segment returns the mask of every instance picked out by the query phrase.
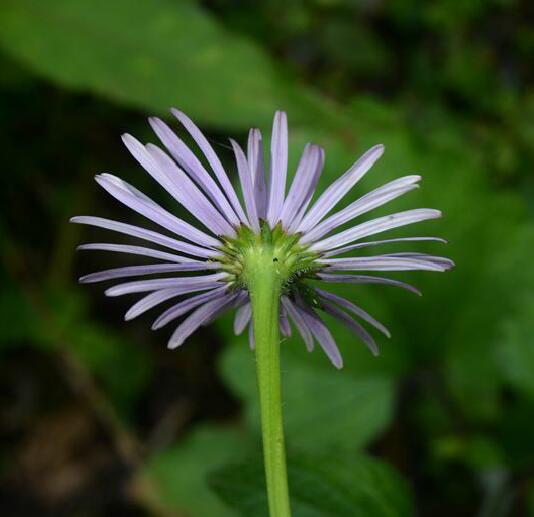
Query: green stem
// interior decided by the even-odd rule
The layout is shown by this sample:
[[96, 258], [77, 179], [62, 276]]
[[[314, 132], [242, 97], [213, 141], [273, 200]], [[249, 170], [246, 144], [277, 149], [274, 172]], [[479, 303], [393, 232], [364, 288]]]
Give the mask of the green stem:
[[271, 246], [267, 246], [256, 250], [247, 257], [247, 283], [251, 300], [254, 331], [257, 375], [260, 405], [264, 460], [270, 517], [287, 517], [291, 515], [289, 499], [283, 427], [283, 420], [281, 396], [280, 346], [279, 325], [279, 310], [281, 291], [281, 279]]

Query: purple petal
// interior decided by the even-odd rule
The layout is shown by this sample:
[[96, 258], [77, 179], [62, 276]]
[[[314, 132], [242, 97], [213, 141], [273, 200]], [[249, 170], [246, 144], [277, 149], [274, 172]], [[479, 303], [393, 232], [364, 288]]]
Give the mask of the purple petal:
[[145, 296], [133, 305], [130, 308], [125, 315], [125, 320], [129, 321], [134, 318], [156, 306], [172, 298], [185, 294], [212, 289], [217, 286], [215, 285], [207, 285], [203, 287], [193, 286], [184, 286], [179, 288], [163, 289], [155, 291]]
[[233, 187], [217, 155], [205, 137], [196, 125], [182, 112], [173, 108], [170, 112], [179, 120], [195, 141], [207, 159], [219, 182], [222, 188], [234, 209], [238, 217], [243, 224], [246, 224], [246, 217]]
[[373, 326], [389, 338], [391, 335], [389, 331], [386, 327], [371, 316], [371, 315], [361, 308], [348, 300], [342, 297], [316, 287], [315, 290], [321, 298], [328, 300], [337, 304], [356, 315]]
[[261, 132], [257, 129], [251, 129], [249, 133], [247, 153], [247, 158], [249, 165], [249, 169], [251, 173], [258, 217], [265, 220], [266, 216], [268, 197], [267, 187], [265, 177], [265, 172]]
[[290, 337], [292, 333], [290, 324], [288, 320], [288, 315], [287, 311], [283, 305], [280, 308], [279, 320], [279, 324], [280, 330], [282, 335], [286, 337]]
[[112, 287], [106, 290], [105, 294], [108, 296], [120, 296], [126, 294], [173, 288], [188, 287], [192, 288], [209, 286], [218, 287], [221, 285], [221, 281], [228, 275], [225, 273], [215, 273], [217, 274], [174, 278], [168, 278], [149, 280], [143, 280], [124, 283]]
[[139, 227], [124, 223], [103, 218], [90, 216], [78, 216], [70, 219], [70, 222], [95, 226], [135, 237], [164, 246], [177, 251], [200, 257], [213, 257], [221, 253], [197, 246], [171, 238], [156, 232]]
[[327, 266], [329, 271], [403, 271], [416, 270], [437, 271], [442, 272], [450, 268], [450, 264], [446, 267], [443, 262], [439, 262], [431, 260], [425, 260], [421, 258], [393, 256], [389, 255], [340, 258], [319, 259], [315, 262]]
[[364, 284], [379, 284], [395, 286], [405, 289], [421, 296], [422, 294], [418, 289], [406, 283], [392, 279], [372, 276], [364, 275], [342, 274], [317, 273], [317, 276], [323, 281], [333, 283]]
[[220, 264], [212, 262], [190, 262], [192, 263], [175, 264], [165, 264], [147, 265], [124, 267], [106, 270], [86, 275], [79, 278], [79, 283], [94, 283], [113, 279], [155, 274], [175, 272], [194, 271], [199, 271], [219, 268]]
[[302, 302], [296, 306], [306, 323], [308, 327], [328, 357], [336, 368], [340, 369], [343, 365], [343, 361], [334, 339], [328, 329], [316, 313]]
[[248, 297], [248, 293], [244, 289], [237, 291], [237, 296], [227, 304], [212, 313], [209, 318], [202, 322], [202, 326], [206, 326], [210, 324], [214, 321], [220, 316], [229, 310], [235, 308], [239, 308], [245, 303], [247, 303]]
[[234, 333], [239, 336], [244, 330], [249, 323], [251, 319], [251, 303], [247, 303], [240, 307], [236, 312], [234, 322]]
[[247, 160], [244, 153], [239, 145], [232, 138], [230, 141], [235, 155], [241, 186], [249, 223], [254, 231], [259, 232], [260, 228], [256, 206], [256, 202], [252, 180], [251, 174], [249, 169]]
[[369, 193], [352, 203], [348, 206], [325, 220], [306, 233], [301, 240], [303, 244], [315, 241], [324, 235], [343, 224], [371, 210], [381, 206], [398, 197], [414, 189], [419, 187], [413, 183], [420, 180], [421, 176], [409, 176], [392, 182]]
[[384, 149], [384, 145], [376, 145], [370, 149], [356, 161], [350, 169], [331, 185], [326, 190], [318, 199], [304, 218], [298, 228], [298, 232], [305, 232], [316, 225], [328, 212], [332, 210], [342, 197], [347, 194], [350, 190], [366, 173], [383, 153]]
[[431, 241], [444, 243], [448, 243], [445, 239], [433, 237], [409, 237], [405, 238], [396, 238], [365, 242], [355, 244], [347, 246], [326, 252], [321, 255], [325, 258], [339, 255], [357, 249], [373, 246], [392, 243], [403, 242]]
[[226, 307], [230, 306], [233, 301], [237, 297], [238, 293], [232, 293], [206, 303], [200, 306], [179, 325], [174, 332], [169, 340], [168, 347], [172, 349], [182, 345], [188, 337], [213, 315]]
[[307, 350], [311, 352], [314, 347], [314, 343], [313, 336], [304, 318], [298, 310], [287, 296], [282, 296], [281, 300], [283, 305], [297, 328], [305, 343]]
[[282, 209], [284, 201], [287, 172], [288, 156], [288, 136], [287, 117], [285, 113], [281, 111], [277, 111], [274, 117], [271, 142], [270, 178], [269, 193], [269, 198], [267, 210], [267, 220], [271, 228], [275, 226], [279, 219]]
[[119, 178], [109, 174], [102, 174], [95, 177], [100, 186], [116, 199], [133, 210], [174, 233], [201, 245], [214, 248], [220, 246], [221, 242], [171, 214], [135, 188]]
[[195, 184], [175, 163], [167, 154], [158, 147], [152, 144], [148, 144], [146, 148], [154, 158], [157, 164], [166, 175], [175, 198], [201, 222], [208, 228], [218, 234], [232, 237], [236, 235], [234, 228], [201, 191]]
[[374, 219], [360, 224], [311, 245], [309, 250], [316, 251], [331, 250], [367, 236], [383, 232], [391, 229], [426, 220], [441, 217], [441, 211], [432, 209], [416, 209], [397, 213], [390, 215]]
[[232, 225], [238, 226], [240, 221], [222, 191], [204, 167], [200, 161], [181, 139], [161, 120], [155, 117], [150, 117], [149, 122], [155, 133], [177, 162], [204, 191], [209, 197], [222, 215], [227, 218]]
[[197, 262], [196, 260], [189, 257], [185, 257], [175, 254], [138, 246], [109, 243], [91, 243], [87, 244], [78, 245], [77, 250], [93, 250], [108, 251], [131, 254], [151, 257], [171, 262], [180, 263], [190, 263]]
[[235, 234], [233, 228], [213, 206], [192, 181], [175, 163], [170, 157], [159, 148], [151, 143], [145, 146], [131, 135], [125, 134], [122, 138], [124, 143], [133, 156], [152, 177], [172, 196], [203, 224], [216, 234], [234, 236]]
[[454, 262], [450, 259], [446, 257], [436, 256], [424, 253], [416, 252], [401, 252], [399, 253], [394, 253], [383, 255], [389, 257], [394, 257], [407, 258], [412, 259], [421, 260], [432, 263], [440, 267], [444, 270], [449, 270], [455, 266]]
[[221, 297], [226, 296], [225, 292], [228, 288], [228, 286], [223, 286], [201, 294], [186, 299], [171, 307], [160, 315], [154, 322], [151, 328], [154, 330], [161, 328], [182, 315], [192, 310], [202, 304]]
[[295, 211], [288, 226], [288, 233], [296, 233], [299, 226], [314, 195], [325, 161], [325, 153], [323, 148], [319, 147], [319, 158], [315, 170], [311, 171], [311, 174], [306, 182], [306, 186], [303, 190], [304, 197], [300, 206]]
[[284, 228], [288, 228], [299, 211], [307, 197], [311, 186], [318, 177], [317, 171], [321, 158], [321, 148], [313, 144], [307, 144], [304, 149], [288, 194], [285, 200], [280, 218], [283, 224]]
[[360, 324], [355, 321], [346, 313], [330, 302], [323, 299], [322, 302], [322, 309], [326, 312], [342, 322], [359, 337], [363, 341], [375, 356], [379, 355], [379, 350], [373, 338]]

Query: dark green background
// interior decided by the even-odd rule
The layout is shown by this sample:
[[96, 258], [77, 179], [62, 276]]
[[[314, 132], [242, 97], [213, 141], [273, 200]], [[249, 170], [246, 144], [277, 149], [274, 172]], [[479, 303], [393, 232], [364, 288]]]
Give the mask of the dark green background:
[[289, 113], [292, 171], [305, 141], [323, 144], [327, 157], [321, 188], [337, 177], [369, 146], [384, 142], [387, 152], [347, 201], [393, 178], [412, 173], [423, 174], [422, 188], [387, 210], [430, 206], [444, 210], [445, 217], [395, 234], [440, 235], [451, 243], [417, 247], [453, 257], [458, 268], [444, 275], [423, 273], [398, 275], [423, 289], [423, 299], [382, 286], [356, 286], [340, 290], [389, 326], [393, 339], [377, 338], [383, 354], [375, 359], [343, 329], [330, 321], [346, 364], [338, 373], [319, 352], [310, 356], [297, 338], [282, 342], [290, 481], [295, 516], [534, 516], [534, 181], [533, 3], [510, 0], [432, 1], [401, 0], [209, 1], [0, 0], [0, 126], [2, 173], [0, 187], [0, 514], [22, 516], [265, 516], [253, 359], [244, 339], [232, 337], [230, 317], [196, 333], [179, 351], [164, 348], [170, 331], [149, 332], [152, 314], [124, 324], [129, 299], [103, 297], [102, 286], [78, 286], [76, 276], [128, 262], [129, 258], [103, 253], [74, 253], [77, 243], [111, 240], [110, 233], [67, 224], [70, 215], [92, 214], [140, 224], [141, 220], [101, 192], [92, 180], [94, 173], [111, 172], [125, 178], [168, 207], [187, 218], [137, 166], [119, 141], [123, 131], [154, 142], [146, 123], [147, 114], [167, 115], [170, 105], [184, 110], [203, 127], [229, 170], [235, 173], [227, 136], [244, 141], [248, 127], [259, 126], [267, 136], [274, 110], [283, 109]]

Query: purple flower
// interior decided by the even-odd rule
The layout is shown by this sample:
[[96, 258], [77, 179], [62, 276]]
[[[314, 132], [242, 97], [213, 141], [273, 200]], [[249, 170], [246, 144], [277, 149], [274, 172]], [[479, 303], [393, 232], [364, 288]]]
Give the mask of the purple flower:
[[341, 257], [349, 252], [388, 243], [412, 241], [445, 241], [432, 237], [393, 238], [382, 240], [364, 240], [377, 234], [402, 226], [440, 217], [441, 213], [433, 209], [407, 210], [340, 228], [362, 215], [416, 188], [421, 176], [413, 175], [402, 177], [370, 192], [334, 213], [339, 202], [368, 171], [385, 150], [382, 145], [373, 146], [312, 203], [325, 158], [324, 150], [316, 144], [306, 144], [287, 196], [288, 134], [286, 113], [278, 112], [274, 116], [268, 175], [265, 170], [261, 132], [256, 129], [250, 129], [246, 155], [237, 142], [231, 140], [244, 201], [242, 205], [218, 157], [206, 138], [188, 117], [180, 111], [171, 110], [205, 156], [202, 162], [162, 120], [150, 117], [149, 122], [166, 151], [153, 144], [144, 145], [129, 134], [123, 136], [124, 144], [139, 163], [171, 196], [198, 220], [198, 228], [172, 214], [129, 184], [110, 174], [98, 174], [95, 181], [117, 200], [162, 228], [167, 234], [112, 220], [89, 216], [76, 216], [70, 221], [99, 227], [149, 242], [152, 247], [107, 243], [83, 244], [78, 249], [106, 250], [155, 258], [159, 263], [113, 269], [83, 276], [79, 281], [88, 283], [147, 276], [148, 278], [122, 282], [107, 289], [108, 297], [143, 292], [142, 297], [125, 313], [127, 321], [171, 299], [174, 304], [157, 317], [151, 328], [158, 329], [187, 314], [170, 337], [169, 348], [178, 347], [196, 330], [230, 309], [236, 309], [234, 328], [237, 335], [249, 327], [250, 343], [254, 346], [249, 295], [246, 282], [247, 252], [255, 246], [269, 245], [283, 281], [280, 310], [280, 330], [283, 336], [290, 336], [292, 322], [310, 351], [318, 343], [336, 367], [342, 367], [342, 359], [332, 335], [318, 314], [322, 311], [338, 319], [351, 330], [377, 355], [378, 349], [373, 338], [359, 321], [366, 323], [389, 337], [388, 329], [351, 301], [317, 287], [316, 283], [382, 284], [400, 287], [419, 294], [415, 287], [393, 279], [360, 273], [409, 270], [444, 271], [454, 266], [450, 259], [423, 253], [410, 252]]

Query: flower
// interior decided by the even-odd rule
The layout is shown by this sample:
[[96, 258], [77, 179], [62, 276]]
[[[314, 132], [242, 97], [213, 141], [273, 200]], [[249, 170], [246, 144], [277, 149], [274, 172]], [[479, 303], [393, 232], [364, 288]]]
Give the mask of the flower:
[[[126, 312], [125, 319], [130, 320], [170, 299], [182, 298], [156, 318], [151, 328], [158, 329], [189, 313], [171, 334], [169, 348], [178, 347], [196, 330], [230, 309], [237, 308], [233, 329], [239, 335], [248, 325], [251, 347], [254, 343], [247, 277], [255, 251], [267, 247], [281, 282], [279, 323], [281, 335], [290, 336], [292, 321], [310, 352], [317, 341], [336, 368], [342, 367], [342, 359], [334, 339], [317, 311], [323, 311], [344, 323], [377, 355], [378, 349], [373, 337], [355, 318], [363, 321], [389, 337], [388, 330], [360, 307], [346, 299], [315, 286], [312, 279], [323, 283], [380, 284], [396, 286], [418, 293], [415, 287], [393, 279], [359, 273], [410, 270], [444, 271], [454, 266], [450, 259], [417, 252], [338, 257], [349, 252], [382, 244], [409, 241], [446, 241], [432, 237], [393, 238], [371, 241], [362, 239], [405, 225], [440, 217], [441, 213], [433, 209], [408, 210], [359, 223], [338, 232], [342, 225], [416, 188], [421, 177], [414, 175], [402, 177], [373, 190], [335, 213], [331, 213], [338, 203], [369, 170], [384, 151], [382, 144], [372, 147], [312, 203], [325, 158], [324, 150], [316, 144], [306, 144], [287, 196], [288, 134], [286, 113], [275, 113], [271, 141], [269, 176], [265, 172], [261, 133], [257, 128], [249, 131], [247, 154], [231, 139], [244, 202], [243, 207], [215, 151], [197, 126], [183, 112], [173, 109], [173, 113], [202, 152], [211, 172], [186, 144], [159, 118], [149, 118], [150, 125], [167, 151], [153, 144], [144, 145], [131, 135], [122, 135], [123, 142], [137, 161], [172, 197], [195, 217], [203, 228], [198, 228], [172, 214], [126, 182], [110, 174], [98, 174], [96, 180], [111, 196], [173, 235], [99, 217], [76, 216], [70, 221], [107, 229], [146, 241], [161, 248], [109, 243], [82, 244], [78, 249], [114, 251], [158, 259], [161, 263], [106, 270], [81, 277], [79, 282], [88, 283], [144, 276], [161, 275], [165, 277], [128, 281], [108, 288], [105, 295], [118, 296], [133, 293], [147, 293]], [[188, 273], [176, 277], [171, 273]]]

